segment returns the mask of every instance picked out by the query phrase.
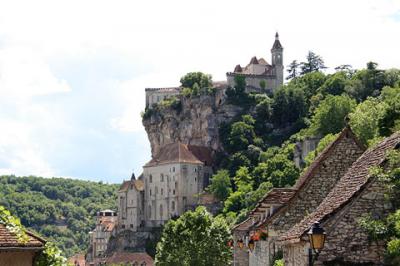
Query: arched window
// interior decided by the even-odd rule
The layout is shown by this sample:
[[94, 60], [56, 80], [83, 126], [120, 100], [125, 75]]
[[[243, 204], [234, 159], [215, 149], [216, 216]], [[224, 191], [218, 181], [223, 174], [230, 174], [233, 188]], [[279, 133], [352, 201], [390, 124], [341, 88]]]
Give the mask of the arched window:
[[160, 218], [164, 217], [163, 216], [163, 206], [164, 205], [160, 204]]
[[151, 213], [152, 209], [150, 204], [148, 207], [148, 218], [151, 219]]

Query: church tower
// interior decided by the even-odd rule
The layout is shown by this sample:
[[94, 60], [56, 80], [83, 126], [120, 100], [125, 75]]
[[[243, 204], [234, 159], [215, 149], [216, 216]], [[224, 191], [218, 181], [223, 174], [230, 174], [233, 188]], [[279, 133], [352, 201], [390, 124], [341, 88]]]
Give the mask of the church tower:
[[279, 36], [278, 31], [275, 36], [275, 41], [271, 50], [272, 60], [272, 65], [274, 68], [276, 76], [276, 87], [278, 87], [283, 84], [283, 68], [284, 70], [283, 61], [283, 48], [279, 40]]

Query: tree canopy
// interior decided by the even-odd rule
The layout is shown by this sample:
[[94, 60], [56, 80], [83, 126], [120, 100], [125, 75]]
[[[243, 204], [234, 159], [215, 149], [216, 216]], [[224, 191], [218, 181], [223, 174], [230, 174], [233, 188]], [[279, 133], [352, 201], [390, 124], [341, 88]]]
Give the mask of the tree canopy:
[[157, 251], [155, 263], [161, 266], [166, 265], [170, 266], [174, 265], [191, 266], [191, 265], [206, 266], [210, 265], [221, 266], [229, 265], [231, 258], [231, 253], [230, 248], [227, 244], [230, 238], [230, 230], [224, 219], [220, 217], [215, 218], [203, 207], [199, 207], [194, 211], [188, 211], [176, 220], [170, 220], [164, 227], [161, 239], [157, 246]]

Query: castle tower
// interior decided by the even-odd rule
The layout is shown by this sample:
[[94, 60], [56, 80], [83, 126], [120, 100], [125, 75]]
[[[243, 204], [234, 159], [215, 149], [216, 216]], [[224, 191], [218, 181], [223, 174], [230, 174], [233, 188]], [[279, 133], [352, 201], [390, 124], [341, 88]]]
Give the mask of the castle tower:
[[278, 87], [283, 84], [283, 68], [284, 70], [283, 61], [283, 48], [279, 40], [279, 36], [278, 32], [276, 32], [275, 39], [275, 41], [271, 50], [272, 59], [271, 61], [275, 71], [276, 75], [276, 87]]

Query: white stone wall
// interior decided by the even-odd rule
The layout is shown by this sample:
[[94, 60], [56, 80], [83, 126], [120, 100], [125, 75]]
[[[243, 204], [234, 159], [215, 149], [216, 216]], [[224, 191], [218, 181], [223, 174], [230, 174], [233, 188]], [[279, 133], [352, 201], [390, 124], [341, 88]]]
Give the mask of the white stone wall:
[[198, 199], [197, 195], [203, 191], [204, 175], [205, 172], [211, 176], [212, 171], [210, 167], [204, 167], [203, 164], [186, 164], [173, 163], [171, 164], [165, 164], [149, 167], [145, 167], [143, 172], [145, 185], [145, 203], [144, 218], [147, 226], [151, 227], [161, 225], [174, 216], [181, 215], [189, 208], [197, 204]]
[[284, 265], [287, 266], [308, 266], [308, 253], [309, 243], [307, 242], [299, 242], [301, 243], [291, 244], [293, 245], [284, 246], [283, 250], [284, 254]]
[[146, 107], [150, 107], [151, 108], [153, 104], [155, 104], [165, 99], [165, 98], [174, 96], [179, 94], [180, 93], [177, 89], [176, 91], [170, 90], [149, 90], [147, 91], [146, 92]]
[[[266, 85], [265, 88], [265, 90], [273, 91], [279, 86], [275, 78], [273, 77], [270, 78], [266, 77], [255, 77], [247, 76], [246, 78], [246, 82], [247, 86], [258, 88], [260, 90], [261, 90], [260, 83], [261, 80], [264, 80]], [[235, 86], [235, 82], [234, 77], [233, 75], [228, 75], [227, 77], [227, 81], [229, 86]], [[247, 91], [250, 92], [256, 92], [254, 91]]]
[[262, 266], [269, 265], [268, 256], [268, 250], [269, 252], [268, 246], [268, 242], [266, 241], [256, 241], [255, 243], [255, 247], [253, 251], [249, 253], [249, 265], [252, 266]]

